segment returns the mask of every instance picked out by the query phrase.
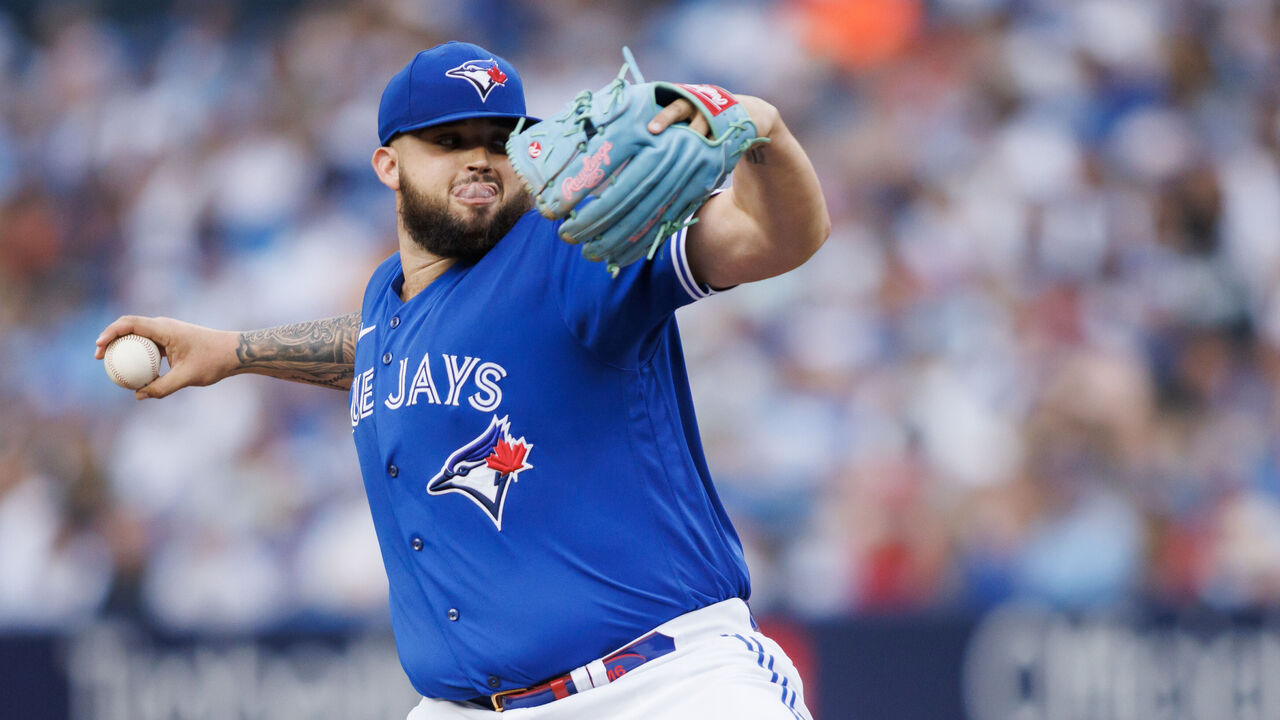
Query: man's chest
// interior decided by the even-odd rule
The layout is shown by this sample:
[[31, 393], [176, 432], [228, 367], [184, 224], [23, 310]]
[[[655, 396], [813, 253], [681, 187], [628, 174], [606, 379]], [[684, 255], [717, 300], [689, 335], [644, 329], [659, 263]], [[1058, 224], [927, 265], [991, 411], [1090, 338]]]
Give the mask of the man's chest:
[[513, 297], [495, 297], [470, 303], [452, 293], [423, 304], [384, 302], [365, 310], [361, 335], [356, 347], [355, 372], [350, 398], [353, 429], [377, 413], [379, 423], [394, 422], [399, 415], [419, 415], [425, 410], [439, 422], [460, 414], [491, 414], [501, 409], [509, 379], [525, 376], [530, 354], [539, 334], [545, 335], [545, 328], [530, 327], [544, 324], [541, 310], [525, 304], [526, 311], [517, 317]]
[[474, 301], [462, 282], [453, 292], [428, 304], [381, 303], [365, 308], [362, 332], [356, 347], [355, 374], [350, 393], [350, 415], [354, 437], [366, 475], [391, 488], [408, 487], [419, 501], [430, 495], [462, 495], [480, 507], [497, 528], [501, 528], [508, 489], [537, 465], [546, 474], [549, 448], [564, 447], [564, 393], [582, 384], [596, 363], [576, 344], [556, 310], [531, 292], [490, 293], [486, 302]]

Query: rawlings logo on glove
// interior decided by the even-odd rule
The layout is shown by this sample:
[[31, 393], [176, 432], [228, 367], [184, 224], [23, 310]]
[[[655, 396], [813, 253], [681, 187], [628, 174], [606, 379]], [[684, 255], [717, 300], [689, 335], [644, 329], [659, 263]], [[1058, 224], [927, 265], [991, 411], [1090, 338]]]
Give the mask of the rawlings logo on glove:
[[[524, 129], [522, 121], [507, 141], [508, 156], [514, 169], [533, 196], [539, 212], [551, 219], [566, 218], [558, 232], [567, 243], [582, 244], [583, 255], [590, 260], [603, 262], [615, 276], [620, 267], [655, 254], [667, 237], [694, 221], [692, 217], [733, 168], [740, 156], [754, 144], [769, 141], [756, 135], [756, 127], [736, 98], [721, 88], [707, 84], [645, 83], [628, 49], [623, 49], [626, 62], [614, 81], [594, 93], [583, 90], [560, 114]], [[681, 98], [690, 101], [710, 125], [709, 136], [702, 136], [684, 123], [675, 124], [655, 136], [646, 125], [662, 108]], [[624, 80], [629, 70], [635, 83]]]
[[582, 168], [578, 174], [565, 180], [561, 187], [561, 193], [566, 200], [570, 200], [577, 194], [584, 190], [590, 190], [600, 184], [604, 177], [603, 167], [610, 164], [609, 152], [614, 147], [610, 142], [603, 142], [595, 153], [586, 157], [583, 161]]

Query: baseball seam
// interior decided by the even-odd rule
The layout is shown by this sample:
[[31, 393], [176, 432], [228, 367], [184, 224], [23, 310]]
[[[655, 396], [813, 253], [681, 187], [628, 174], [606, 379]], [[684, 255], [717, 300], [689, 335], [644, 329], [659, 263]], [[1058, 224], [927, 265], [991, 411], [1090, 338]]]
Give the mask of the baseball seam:
[[109, 363], [109, 369], [114, 380], [119, 384], [126, 387], [129, 385], [125, 382], [125, 378], [117, 371], [113, 363]]
[[[153, 373], [158, 375], [160, 367], [160, 359], [158, 353], [153, 347], [154, 341], [150, 343], [143, 342], [141, 336], [134, 336], [132, 337], [124, 337], [117, 339], [127, 341], [141, 346], [148, 358], [149, 364]], [[107, 361], [108, 369], [114, 379], [123, 386], [128, 387], [129, 384], [126, 379], [118, 370], [113, 361]]]

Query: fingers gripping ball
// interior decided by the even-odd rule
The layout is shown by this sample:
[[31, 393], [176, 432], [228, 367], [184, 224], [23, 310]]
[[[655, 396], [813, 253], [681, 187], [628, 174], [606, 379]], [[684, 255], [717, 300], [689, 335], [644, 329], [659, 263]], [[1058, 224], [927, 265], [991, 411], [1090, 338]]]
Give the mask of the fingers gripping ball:
[[[745, 110], [729, 92], [714, 86], [658, 82], [645, 83], [628, 49], [623, 49], [626, 62], [615, 80], [597, 92], [582, 91], [561, 113], [527, 128], [518, 126], [507, 142], [508, 158], [535, 200], [539, 212], [550, 219], [567, 218], [558, 231], [565, 241], [583, 245], [583, 255], [592, 261], [603, 261], [614, 275], [619, 267], [654, 255], [668, 236], [692, 222], [692, 217], [733, 168], [739, 158], [751, 145], [764, 142]], [[711, 126], [709, 136], [703, 136], [683, 122], [654, 135], [646, 124], [666, 106], [682, 98], [688, 100]], [[625, 80], [629, 70], [636, 82]]]
[[107, 347], [104, 354], [104, 363], [107, 374], [116, 384], [127, 389], [138, 390], [159, 377], [161, 353], [156, 343], [148, 338], [133, 333], [116, 338]]

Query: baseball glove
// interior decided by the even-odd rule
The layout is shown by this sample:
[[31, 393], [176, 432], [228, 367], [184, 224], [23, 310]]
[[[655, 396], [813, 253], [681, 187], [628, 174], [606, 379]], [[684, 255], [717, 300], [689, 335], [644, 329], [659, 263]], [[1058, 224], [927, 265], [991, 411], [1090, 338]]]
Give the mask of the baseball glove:
[[[561, 113], [529, 127], [517, 126], [505, 145], [512, 166], [532, 194], [539, 212], [550, 219], [567, 218], [558, 231], [564, 241], [582, 245], [582, 253], [588, 260], [605, 262], [609, 272], [616, 276], [619, 268], [645, 257], [652, 258], [667, 236], [695, 221], [692, 216], [722, 182], [748, 147], [769, 139], [757, 137], [756, 127], [735, 97], [719, 87], [703, 84], [645, 83], [628, 48], [622, 48], [626, 62], [615, 80], [594, 93], [583, 90]], [[677, 123], [656, 135], [647, 130], [647, 123], [665, 106], [681, 98], [689, 100], [710, 125], [709, 137], [697, 133], [686, 123]], [[630, 70], [634, 83], [624, 79]]]

